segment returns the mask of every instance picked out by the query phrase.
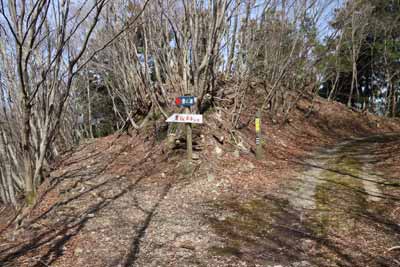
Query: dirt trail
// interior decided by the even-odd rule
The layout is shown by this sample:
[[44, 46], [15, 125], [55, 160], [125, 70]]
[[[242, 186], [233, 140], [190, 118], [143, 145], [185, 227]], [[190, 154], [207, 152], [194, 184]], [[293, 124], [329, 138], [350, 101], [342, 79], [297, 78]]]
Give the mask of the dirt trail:
[[378, 267], [399, 266], [398, 255], [388, 253], [387, 249], [400, 243], [400, 230], [398, 217], [394, 216], [396, 208], [399, 204], [400, 196], [393, 190], [393, 185], [383, 173], [377, 171], [376, 165], [381, 159], [374, 152], [374, 148], [400, 137], [393, 135], [383, 135], [343, 142], [335, 146], [319, 150], [308, 160], [297, 163], [305, 167], [304, 172], [288, 181], [275, 192], [246, 202], [227, 202], [220, 206], [229, 207], [230, 215], [222, 222], [215, 222], [214, 227], [219, 234], [226, 237], [224, 246], [219, 247], [218, 253], [232, 254], [241, 259], [247, 259], [251, 266], [282, 267], [336, 267], [340, 266], [355, 267]]
[[[180, 156], [155, 156], [148, 152], [152, 143], [133, 142], [128, 139], [112, 146], [107, 143], [102, 147], [95, 143], [83, 147], [68, 159], [59, 173], [54, 174], [53, 184], [48, 190], [47, 197], [54, 195], [54, 202], [39, 207], [40, 213], [31, 220], [28, 231], [19, 233], [21, 241], [0, 246], [0, 266], [55, 266], [59, 267], [74, 266], [116, 266], [120, 267], [141, 266], [208, 266], [223, 267], [246, 266], [257, 267], [397, 267], [397, 255], [386, 252], [388, 248], [400, 244], [400, 230], [398, 218], [392, 216], [394, 207], [398, 206], [400, 197], [392, 192], [385, 176], [374, 168], [378, 160], [372, 149], [398, 136], [383, 136], [349, 141], [317, 152], [309, 160], [295, 162], [304, 171], [300, 175], [281, 180], [277, 186], [265, 186], [264, 191], [248, 193], [243, 197], [243, 192], [235, 193], [233, 183], [239, 177], [246, 181], [257, 172], [265, 176], [266, 167], [256, 166], [245, 159], [200, 160], [192, 174], [181, 173]], [[223, 161], [234, 165], [219, 172], [215, 170]]]
[[289, 200], [292, 206], [302, 211], [316, 209], [318, 203], [317, 194], [318, 187], [327, 184], [332, 187], [332, 182], [336, 182], [336, 186], [344, 185], [349, 182], [352, 184], [352, 189], [358, 192], [365, 193], [366, 200], [371, 201], [381, 201], [384, 197], [381, 190], [382, 182], [382, 174], [375, 171], [373, 166], [374, 158], [370, 153], [371, 149], [371, 144], [379, 140], [384, 140], [384, 137], [369, 137], [340, 143], [333, 148], [320, 150], [310, 159], [305, 163], [310, 167], [297, 178], [293, 186], [288, 190]]
[[[303, 163], [307, 168], [286, 190], [283, 194], [288, 200], [291, 207], [299, 213], [304, 227], [312, 230], [317, 236], [329, 239], [335, 234], [344, 243], [353, 239], [363, 238], [366, 244], [372, 242], [394, 244], [399, 241], [399, 227], [392, 228], [392, 232], [388, 231], [384, 234], [374, 226], [369, 233], [366, 229], [369, 223], [376, 224], [380, 227], [384, 224], [390, 224], [394, 223], [385, 211], [390, 205], [398, 205], [400, 196], [392, 194], [389, 183], [385, 182], [385, 175], [376, 169], [375, 164], [380, 160], [372, 153], [375, 146], [399, 138], [399, 135], [380, 135], [343, 142], [331, 148], [318, 151], [311, 159]], [[397, 262], [396, 260], [382, 259], [375, 255], [363, 254], [369, 257], [368, 266], [391, 266]], [[335, 262], [330, 262], [331, 266], [341, 266], [345, 261], [339, 260]], [[353, 262], [348, 266], [362, 266], [362, 260]], [[337, 259], [338, 255], [326, 253], [324, 257]], [[318, 264], [307, 262], [306, 266], [321, 266]], [[360, 250], [365, 252], [372, 248], [369, 248]]]

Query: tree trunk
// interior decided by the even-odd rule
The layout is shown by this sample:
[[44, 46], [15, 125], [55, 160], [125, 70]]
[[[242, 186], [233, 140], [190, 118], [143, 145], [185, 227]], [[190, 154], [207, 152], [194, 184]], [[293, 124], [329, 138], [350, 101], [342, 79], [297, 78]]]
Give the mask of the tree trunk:
[[392, 117], [395, 117], [396, 116], [397, 106], [397, 99], [396, 95], [395, 86], [392, 85], [392, 99], [391, 103], [392, 107], [391, 113]]
[[22, 146], [22, 150], [24, 170], [25, 192], [26, 203], [31, 207], [35, 202], [36, 198], [36, 194], [33, 181], [34, 181], [30, 148], [30, 140], [31, 130], [30, 125], [31, 111], [31, 107], [29, 103], [28, 104], [28, 99], [24, 98], [24, 112], [23, 129]]
[[90, 86], [90, 82], [88, 78], [87, 85], [87, 89], [88, 107], [88, 122], [90, 138], [94, 138], [92, 126], [92, 119], [91, 102]]
[[[355, 87], [357, 87], [357, 58], [356, 54], [355, 41], [354, 33], [353, 34], [352, 39], [353, 39], [352, 58], [352, 80], [351, 85], [347, 106], [350, 107], [352, 106], [352, 99]], [[354, 29], [353, 31], [354, 32]], [[357, 88], [356, 89], [357, 91]]]
[[232, 31], [232, 37], [230, 49], [229, 54], [227, 61], [227, 63], [226, 74], [230, 74], [232, 70], [233, 61], [235, 53], [236, 43], [237, 32], [239, 16], [240, 4], [240, 0], [236, 0], [235, 12], [234, 17], [234, 23]]

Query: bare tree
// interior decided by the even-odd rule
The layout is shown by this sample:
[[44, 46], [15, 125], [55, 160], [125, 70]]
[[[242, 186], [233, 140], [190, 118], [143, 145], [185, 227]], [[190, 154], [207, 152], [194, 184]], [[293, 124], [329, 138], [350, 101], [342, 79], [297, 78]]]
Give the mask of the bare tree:
[[40, 183], [44, 176], [42, 172], [47, 163], [48, 154], [55, 150], [51, 147], [57, 138], [62, 123], [65, 118], [64, 114], [74, 83], [74, 79], [81, 69], [101, 50], [121, 34], [120, 32], [90, 54], [86, 53], [98, 26], [102, 24], [101, 15], [108, 1], [104, 0], [86, 1], [78, 4], [70, 0], [64, 1], [56, 1], [42, 0], [38, 1], [14, 0], [5, 1], [0, 0], [0, 24], [5, 25], [4, 30], [6, 38], [0, 39], [0, 56], [3, 62], [9, 63], [0, 70], [4, 73], [3, 81], [5, 85], [2, 92], [8, 99], [3, 101], [3, 115], [8, 121], [1, 126], [3, 142], [7, 148], [5, 152], [12, 166], [1, 166], [3, 175], [8, 167], [12, 170], [13, 186], [25, 193], [27, 204], [33, 204], [36, 198], [36, 188]]
[[[361, 47], [361, 45], [365, 37], [366, 33], [365, 29], [367, 28], [368, 24], [368, 19], [370, 14], [372, 10], [372, 6], [363, 4], [363, 3], [356, 1], [349, 3], [350, 9], [349, 7], [350, 17], [351, 21], [349, 26], [351, 30], [351, 51], [352, 73], [352, 79], [349, 97], [348, 99], [347, 106], [351, 108], [352, 100], [355, 88], [358, 89], [358, 80], [357, 66], [357, 62]], [[357, 95], [358, 91], [357, 89]]]

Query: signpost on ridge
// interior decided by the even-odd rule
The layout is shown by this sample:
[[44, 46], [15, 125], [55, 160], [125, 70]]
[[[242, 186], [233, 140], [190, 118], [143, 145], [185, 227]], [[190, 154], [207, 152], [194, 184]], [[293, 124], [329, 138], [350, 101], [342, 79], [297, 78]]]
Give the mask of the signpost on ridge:
[[[186, 123], [186, 135], [187, 135], [186, 139], [187, 147], [187, 156], [189, 165], [193, 157], [192, 139], [192, 127], [191, 123]], [[185, 112], [186, 114], [190, 114], [190, 107], [185, 107]]]
[[192, 123], [199, 124], [203, 124], [203, 116], [200, 114], [191, 114], [190, 108], [196, 103], [197, 98], [193, 96], [180, 96], [175, 99], [175, 104], [180, 107], [184, 107], [186, 113], [180, 114], [175, 113], [166, 120], [166, 122], [173, 123], [173, 122], [180, 123], [186, 123], [186, 132], [187, 152], [187, 156], [188, 162], [191, 162], [193, 156], [192, 137]]

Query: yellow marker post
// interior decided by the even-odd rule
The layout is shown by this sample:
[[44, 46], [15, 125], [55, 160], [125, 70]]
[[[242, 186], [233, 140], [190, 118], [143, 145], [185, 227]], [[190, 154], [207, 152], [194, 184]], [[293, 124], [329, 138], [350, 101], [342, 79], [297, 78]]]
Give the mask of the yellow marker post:
[[259, 112], [257, 112], [255, 120], [256, 141], [256, 157], [259, 161], [262, 157], [262, 153], [261, 136], [261, 113]]
[[256, 133], [260, 133], [261, 129], [260, 125], [261, 123], [260, 122], [260, 118], [256, 118], [255, 121], [255, 125]]

